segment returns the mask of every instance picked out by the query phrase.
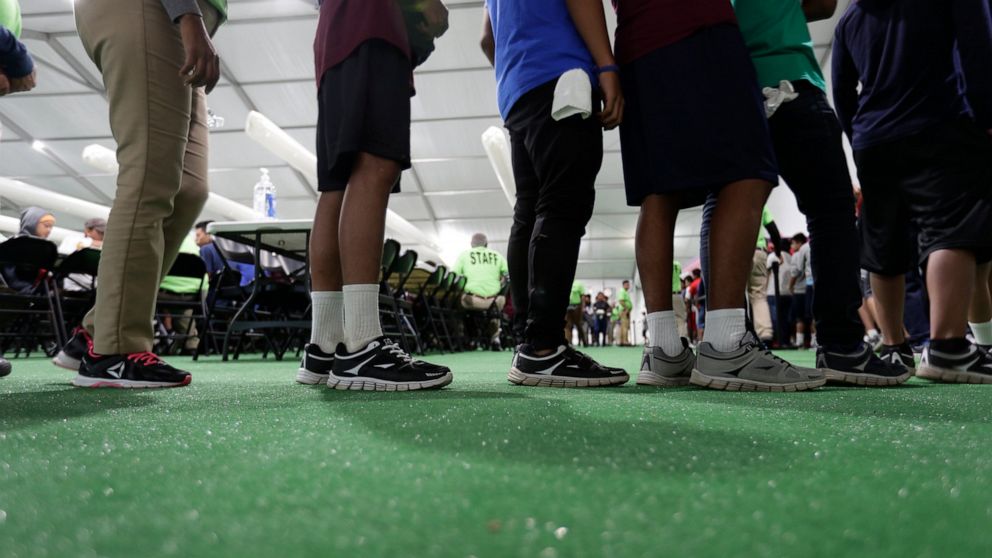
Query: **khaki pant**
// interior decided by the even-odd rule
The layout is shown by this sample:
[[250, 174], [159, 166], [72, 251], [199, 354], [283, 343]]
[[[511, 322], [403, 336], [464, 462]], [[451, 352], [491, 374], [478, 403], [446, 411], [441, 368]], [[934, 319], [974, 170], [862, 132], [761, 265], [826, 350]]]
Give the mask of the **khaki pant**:
[[750, 300], [753, 316], [753, 323], [755, 331], [760, 339], [766, 341], [772, 339], [774, 335], [770, 311], [767, 299], [767, 291], [769, 279], [767, 264], [767, 254], [762, 250], [755, 250], [752, 268], [748, 284], [748, 295]]
[[620, 346], [626, 346], [630, 345], [629, 333], [630, 331], [630, 310], [623, 310], [621, 313], [619, 322], [620, 332], [619, 336], [620, 338]]
[[569, 306], [566, 312], [566, 324], [564, 334], [566, 340], [568, 344], [572, 344], [572, 333], [574, 327], [577, 331], [580, 344], [586, 339], [586, 333], [584, 328], [585, 324], [585, 317], [580, 304], [573, 306]]
[[[482, 297], [475, 294], [462, 294], [461, 303], [462, 309], [487, 312], [492, 306], [494, 302], [501, 313], [505, 306], [506, 298], [502, 296], [490, 297]], [[500, 324], [498, 319], [490, 320], [487, 335], [493, 338], [497, 338], [501, 331]]]
[[[175, 260], [181, 244], [198, 217], [208, 195], [208, 136], [204, 90], [187, 87], [179, 74], [185, 55], [178, 25], [170, 21], [160, 0], [75, 0], [76, 25], [85, 50], [102, 73], [110, 108], [110, 125], [118, 145], [117, 156], [120, 167], [116, 192], [108, 221], [99, 271], [96, 303], [83, 322], [93, 336], [96, 353], [115, 354], [151, 351], [153, 343], [152, 319], [159, 282]], [[198, 0], [208, 30], [216, 30], [218, 13], [203, 0]]]
[[685, 300], [684, 299], [681, 293], [673, 293], [672, 298], [673, 309], [678, 330], [679, 336], [682, 338], [688, 338], [688, 318]]

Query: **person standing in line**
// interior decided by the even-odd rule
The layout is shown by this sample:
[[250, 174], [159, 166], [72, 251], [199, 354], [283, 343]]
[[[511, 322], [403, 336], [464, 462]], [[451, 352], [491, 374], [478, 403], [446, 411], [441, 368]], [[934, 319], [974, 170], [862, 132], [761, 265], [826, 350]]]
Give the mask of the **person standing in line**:
[[[410, 132], [414, 65], [430, 53], [413, 47], [431, 42], [448, 30], [447, 10], [439, 0], [425, 0], [411, 19], [394, 0], [323, 0], [314, 45], [318, 103], [317, 144], [319, 197], [311, 237], [312, 334], [296, 376], [297, 382], [305, 384], [326, 383], [328, 387], [343, 390], [407, 391], [443, 387], [453, 381], [450, 369], [413, 359], [399, 346], [383, 335], [378, 308], [380, 266], [388, 198], [398, 188], [401, 171], [411, 167]], [[417, 20], [417, 25], [411, 27], [405, 22]]]
[[810, 311], [813, 292], [813, 280], [811, 276], [810, 253], [807, 237], [802, 233], [798, 233], [791, 238], [792, 258], [792, 266], [790, 270], [789, 291], [793, 293], [792, 320], [795, 324], [797, 349], [806, 350], [806, 338], [805, 334], [812, 321]]
[[631, 322], [630, 318], [633, 304], [629, 293], [630, 285], [630, 280], [624, 280], [621, 289], [618, 294], [617, 306], [619, 307], [619, 326], [620, 330], [619, 341], [620, 346], [631, 346], [630, 338]]
[[[992, 58], [992, 7], [987, 1], [860, 0], [851, 5], [836, 27], [832, 63], [834, 98], [842, 125], [851, 140], [862, 191], [862, 266], [870, 271], [886, 348], [908, 359], [913, 357], [903, 327], [907, 270], [922, 267], [930, 302], [930, 340], [915, 375], [939, 382], [992, 384], [992, 357], [966, 340], [968, 312], [977, 284], [987, 283], [992, 255], [992, 84], [989, 63]], [[905, 242], [911, 231], [917, 243]]]
[[564, 337], [567, 343], [571, 344], [573, 330], [577, 330], [580, 341], [584, 334], [583, 330], [585, 310], [585, 286], [579, 281], [574, 279], [569, 297], [569, 306], [566, 308]]
[[154, 340], [152, 324], [159, 284], [171, 266], [208, 197], [208, 137], [206, 97], [220, 78], [220, 63], [210, 38], [227, 17], [227, 0], [136, 0], [122, 4], [113, 0], [75, 0], [74, 7], [76, 26], [86, 53], [101, 72], [107, 96], [120, 169], [100, 261], [95, 305], [54, 361], [66, 368], [79, 361], [78, 372], [72, 384], [82, 387], [143, 388], [188, 386], [192, 375], [167, 364], [152, 352]]
[[[640, 207], [636, 242], [637, 260], [645, 296], [651, 339], [644, 353], [637, 383], [661, 386], [693, 384], [714, 389], [801, 391], [821, 386], [826, 381], [818, 371], [799, 369], [769, 353], [746, 329], [744, 289], [754, 256], [754, 239], [760, 225], [762, 208], [778, 174], [755, 74], [732, 9], [727, 0], [614, 0], [618, 21], [615, 43], [629, 112], [620, 133], [628, 205]], [[711, 237], [712, 284], [707, 285], [708, 306], [705, 336], [697, 358], [684, 339], [679, 338], [669, 289], [675, 224], [680, 208], [702, 203], [711, 191], [718, 196]]]
[[590, 294], [584, 294], [583, 297], [584, 323], [584, 329], [585, 333], [583, 345], [585, 347], [591, 344], [595, 344], [594, 340], [595, 322], [595, 315], [592, 298]]
[[[673, 261], [672, 282], [672, 302], [674, 314], [680, 338], [689, 338], [687, 309], [685, 297], [685, 286], [682, 277], [682, 265], [677, 261]], [[644, 331], [647, 331], [647, 321], [645, 312], [644, 325]]]
[[513, 168], [517, 189], [508, 253], [513, 299], [519, 312], [517, 320], [524, 320], [524, 343], [517, 348], [508, 376], [510, 382], [521, 385], [559, 387], [591, 387], [623, 384], [630, 379], [625, 370], [604, 366], [569, 346], [563, 336], [563, 318], [569, 302], [569, 288], [576, 271], [580, 242], [595, 205], [594, 183], [603, 159], [602, 128], [612, 129], [622, 121], [623, 100], [601, 0], [487, 0], [481, 47], [496, 70], [499, 110], [510, 133]]
[[596, 301], [593, 306], [594, 317], [595, 321], [594, 336], [594, 345], [601, 347], [609, 346], [610, 341], [610, 320], [612, 309], [605, 294], [599, 291], [596, 296]]

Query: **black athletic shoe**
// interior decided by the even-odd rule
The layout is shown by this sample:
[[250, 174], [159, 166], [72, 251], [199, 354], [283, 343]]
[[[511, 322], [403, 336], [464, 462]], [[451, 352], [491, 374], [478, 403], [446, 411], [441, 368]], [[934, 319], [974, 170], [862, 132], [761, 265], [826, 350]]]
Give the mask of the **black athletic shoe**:
[[59, 367], [74, 371], [78, 371], [82, 360], [89, 350], [89, 346], [92, 341], [87, 331], [82, 327], [77, 327], [72, 331], [72, 336], [61, 349], [52, 360], [53, 364]]
[[817, 367], [825, 373], [828, 382], [865, 386], [890, 386], [904, 383], [912, 376], [913, 371], [902, 364], [902, 362], [894, 363], [884, 360], [875, 354], [871, 345], [861, 342], [859, 350], [852, 353], [846, 353], [828, 350], [822, 347], [817, 350]]
[[519, 385], [550, 387], [592, 387], [621, 385], [629, 381], [629, 375], [622, 369], [603, 366], [591, 358], [573, 348], [562, 345], [552, 354], [542, 357], [531, 354], [529, 345], [522, 345], [516, 350], [508, 377], [509, 382]]
[[323, 352], [317, 344], [310, 343], [305, 346], [302, 360], [296, 376], [296, 382], [301, 384], [314, 385], [326, 383], [334, 364], [334, 355]]
[[979, 349], [976, 345], [971, 345], [966, 352], [958, 354], [945, 353], [929, 347], [924, 351], [921, 364], [915, 375], [919, 377], [939, 382], [982, 384], [992, 384], [992, 355]]
[[161, 388], [187, 386], [191, 381], [191, 375], [187, 372], [176, 369], [163, 361], [151, 352], [135, 353], [124, 355], [97, 355], [90, 350], [83, 358], [77, 375], [72, 382], [76, 387], [109, 388]]
[[907, 341], [900, 345], [883, 345], [879, 355], [882, 360], [891, 364], [901, 365], [912, 371], [916, 369], [916, 364], [915, 355], [913, 349]]
[[12, 365], [7, 359], [0, 357], [0, 377], [4, 377], [10, 374], [12, 370]]
[[453, 376], [449, 368], [413, 359], [397, 344], [385, 337], [381, 337], [372, 341], [363, 349], [354, 353], [348, 353], [345, 346], [341, 344], [337, 347], [332, 368], [327, 380], [327, 387], [341, 390], [398, 391], [406, 391], [441, 388], [451, 383]]

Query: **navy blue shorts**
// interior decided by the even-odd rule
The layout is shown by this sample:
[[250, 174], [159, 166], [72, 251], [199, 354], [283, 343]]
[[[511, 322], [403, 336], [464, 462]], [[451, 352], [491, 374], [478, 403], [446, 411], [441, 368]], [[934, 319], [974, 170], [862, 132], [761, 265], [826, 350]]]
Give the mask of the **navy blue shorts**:
[[756, 72], [740, 32], [736, 25], [726, 24], [704, 29], [683, 40], [656, 50], [622, 67], [620, 75], [625, 99], [624, 121], [619, 129], [628, 206], [639, 206], [647, 195], [682, 193], [684, 206], [699, 205], [708, 193], [740, 180], [759, 179], [778, 184], [778, 170], [764, 108], [764, 99], [757, 82]]

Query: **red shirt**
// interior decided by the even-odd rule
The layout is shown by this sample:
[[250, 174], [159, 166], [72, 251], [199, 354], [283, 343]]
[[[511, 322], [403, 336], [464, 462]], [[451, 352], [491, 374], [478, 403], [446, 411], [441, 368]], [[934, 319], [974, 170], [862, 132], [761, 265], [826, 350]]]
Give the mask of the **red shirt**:
[[363, 43], [371, 39], [381, 39], [399, 48], [407, 58], [411, 58], [410, 46], [402, 12], [396, 0], [323, 0], [320, 9], [318, 26], [314, 43], [315, 67], [318, 86], [325, 72], [343, 61], [357, 48]]
[[693, 34], [701, 29], [725, 23], [736, 23], [736, 18], [730, 0], [612, 0], [617, 14], [618, 23], [615, 43], [616, 58], [620, 64], [626, 64], [657, 49], [677, 42]]

